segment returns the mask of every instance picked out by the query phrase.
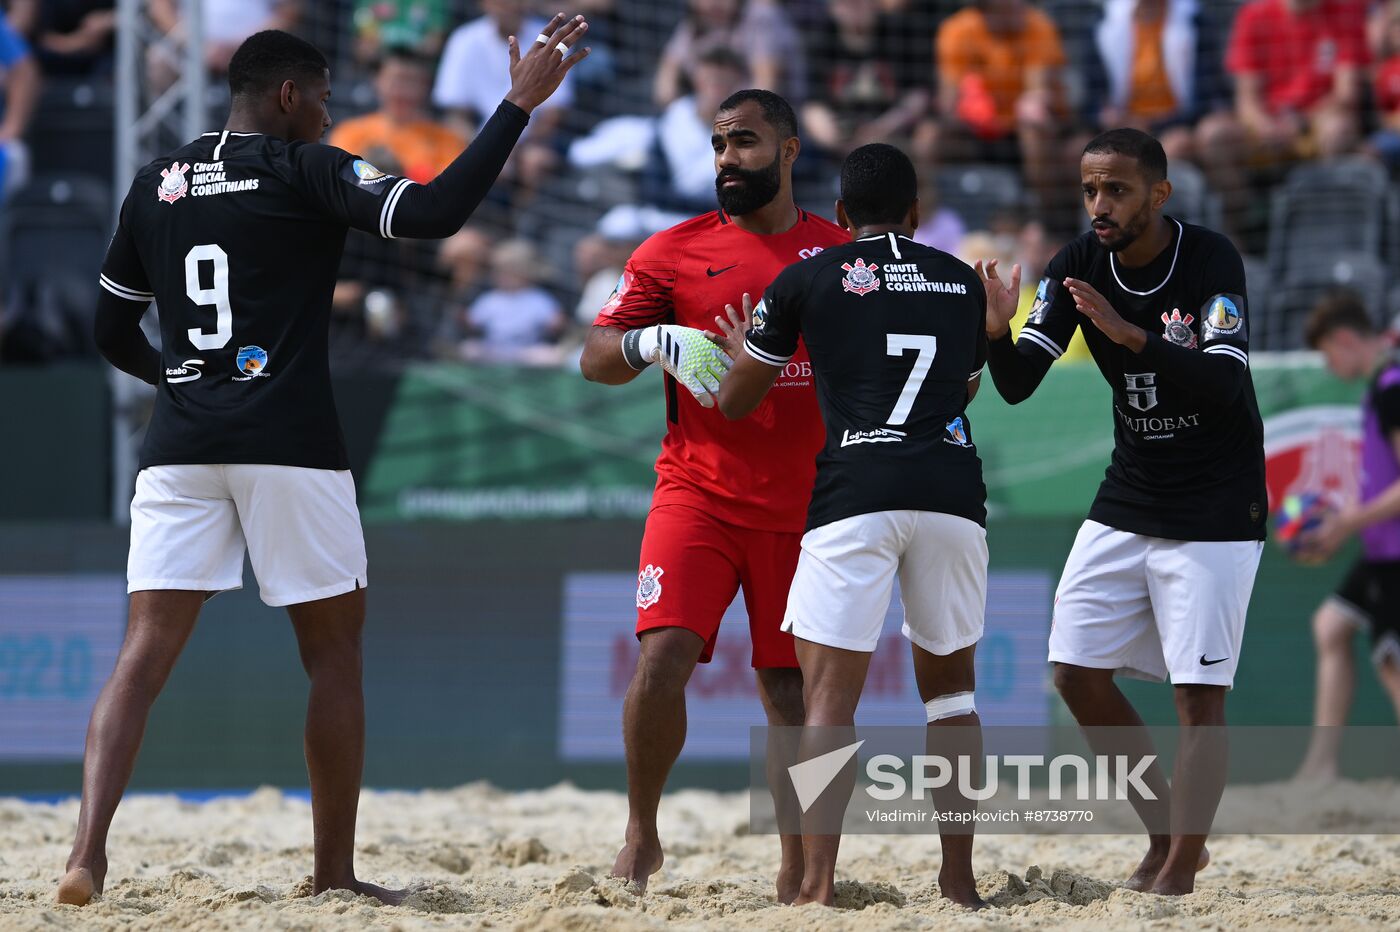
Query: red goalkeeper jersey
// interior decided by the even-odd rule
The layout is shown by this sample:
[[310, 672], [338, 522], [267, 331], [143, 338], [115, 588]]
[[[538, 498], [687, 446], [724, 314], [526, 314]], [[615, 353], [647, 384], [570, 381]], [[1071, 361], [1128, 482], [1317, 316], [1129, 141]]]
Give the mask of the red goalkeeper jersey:
[[[807, 349], [801, 345], [757, 410], [739, 421], [728, 421], [717, 408], [706, 408], [668, 376], [665, 380], [668, 428], [656, 466], [658, 478], [652, 505], [683, 504], [699, 508], [728, 523], [757, 530], [802, 532], [815, 476], [815, 459], [825, 441]], [[651, 236], [631, 255], [616, 290], [595, 320], [595, 325], [631, 330], [664, 322], [713, 331], [726, 303], [739, 308], [746, 291], [755, 303], [783, 268], [851, 239], [845, 229], [799, 209], [799, 221], [782, 234], [760, 235], [743, 230], [720, 210], [698, 217]]]

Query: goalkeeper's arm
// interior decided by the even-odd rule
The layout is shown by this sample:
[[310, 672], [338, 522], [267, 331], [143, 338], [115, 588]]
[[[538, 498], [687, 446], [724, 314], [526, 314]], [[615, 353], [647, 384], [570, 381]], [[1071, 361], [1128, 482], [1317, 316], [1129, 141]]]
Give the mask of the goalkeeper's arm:
[[588, 333], [580, 360], [580, 370], [587, 380], [604, 384], [616, 385], [628, 383], [639, 374], [640, 370], [628, 365], [622, 351], [622, 339], [628, 331], [620, 327], [594, 325]]
[[655, 325], [626, 331], [616, 328], [595, 326], [589, 335], [580, 363], [585, 378], [607, 384], [623, 384], [653, 363], [657, 363], [691, 393], [705, 408], [714, 406], [720, 383], [732, 363], [730, 357], [702, 330], [674, 325]]

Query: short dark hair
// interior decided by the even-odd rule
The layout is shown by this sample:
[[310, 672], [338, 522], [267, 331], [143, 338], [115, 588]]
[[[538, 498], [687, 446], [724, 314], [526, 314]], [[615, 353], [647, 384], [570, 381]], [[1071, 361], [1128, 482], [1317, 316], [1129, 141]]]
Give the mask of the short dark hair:
[[721, 103], [719, 112], [734, 110], [746, 102], [752, 101], [758, 104], [767, 123], [775, 128], [781, 138], [786, 139], [798, 135], [796, 115], [791, 106], [783, 97], [769, 90], [763, 89], [744, 89], [734, 93]]
[[436, 64], [434, 59], [415, 46], [399, 44], [385, 47], [380, 54], [376, 62], [376, 70], [381, 69], [390, 61], [406, 63], [423, 69], [432, 72]]
[[720, 45], [715, 45], [704, 51], [696, 60], [696, 64], [727, 68], [741, 74], [748, 74], [748, 64], [746, 59], [728, 47]]
[[1117, 154], [1135, 159], [1150, 184], [1168, 179], [1168, 164], [1165, 152], [1160, 142], [1152, 136], [1139, 130], [1130, 128], [1119, 128], [1104, 132], [1092, 139], [1085, 147], [1084, 154]]
[[228, 79], [231, 96], [246, 98], [258, 95], [281, 85], [286, 80], [303, 81], [323, 77], [328, 68], [327, 60], [315, 46], [303, 39], [279, 30], [265, 30], [250, 36], [236, 50], [229, 64]]
[[1306, 320], [1304, 336], [1306, 345], [1311, 349], [1316, 349], [1327, 336], [1339, 330], [1351, 330], [1364, 336], [1371, 336], [1379, 332], [1374, 320], [1366, 309], [1364, 300], [1356, 291], [1346, 288], [1338, 288], [1327, 293], [1320, 298]]
[[896, 147], [881, 143], [871, 143], [853, 150], [845, 159], [840, 178], [841, 197], [847, 217], [856, 227], [877, 224], [896, 224], [904, 221], [918, 196], [918, 182], [914, 167], [908, 156]]

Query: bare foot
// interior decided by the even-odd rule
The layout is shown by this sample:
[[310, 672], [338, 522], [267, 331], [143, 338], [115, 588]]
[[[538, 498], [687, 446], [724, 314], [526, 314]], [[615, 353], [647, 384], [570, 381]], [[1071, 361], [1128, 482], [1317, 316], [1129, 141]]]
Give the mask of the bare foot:
[[639, 896], [645, 893], [650, 876], [659, 871], [664, 861], [664, 854], [658, 838], [654, 838], [646, 841], [628, 841], [617, 855], [611, 876], [626, 879], [628, 892]]
[[777, 901], [784, 905], [795, 903], [800, 894], [804, 870], [803, 863], [791, 865], [785, 863], [780, 867], [776, 880]]
[[1188, 877], [1162, 877], [1161, 870], [1166, 864], [1165, 860], [1158, 867], [1158, 873], [1144, 886], [1137, 887], [1132, 885], [1147, 867], [1152, 851], [1148, 851], [1148, 858], [1143, 859], [1137, 870], [1126, 885], [1130, 890], [1136, 890], [1142, 893], [1157, 893], [1163, 896], [1181, 896], [1196, 889], [1196, 877], [1211, 861], [1211, 848], [1201, 848], [1201, 857], [1196, 859], [1196, 869]]
[[368, 882], [356, 881], [349, 889], [358, 894], [375, 898], [383, 904], [389, 906], [396, 906], [401, 904], [407, 895], [407, 889], [391, 890]]
[[975, 911], [988, 908], [989, 904], [982, 898], [976, 889], [975, 880], [969, 877], [954, 878], [950, 877], [945, 878], [940, 870], [939, 884], [940, 890], [945, 898], [959, 905]]
[[1151, 888], [1167, 859], [1169, 851], [1169, 844], [1153, 844], [1133, 873], [1123, 885], [1129, 889], [1139, 892], [1146, 892]]
[[86, 906], [98, 891], [98, 886], [91, 871], [86, 868], [75, 868], [67, 872], [58, 885], [55, 901], [60, 904], [79, 906]]
[[1194, 892], [1194, 874], [1185, 878], [1159, 876], [1149, 892], [1157, 895], [1172, 896], [1186, 895]]
[[802, 906], [811, 903], [816, 903], [826, 907], [835, 908], [835, 895], [834, 884], [819, 888], [802, 888], [791, 902], [792, 906]]

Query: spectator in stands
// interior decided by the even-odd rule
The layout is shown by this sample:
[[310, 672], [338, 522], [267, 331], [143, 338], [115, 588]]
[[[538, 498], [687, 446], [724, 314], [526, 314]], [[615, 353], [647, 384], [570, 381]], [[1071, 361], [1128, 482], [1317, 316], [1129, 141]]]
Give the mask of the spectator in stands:
[[1373, 93], [1379, 124], [1377, 132], [1370, 139], [1370, 152], [1376, 156], [1393, 172], [1400, 170], [1400, 0], [1389, 0], [1377, 7], [1373, 20], [1372, 47], [1378, 62]]
[[466, 141], [456, 133], [432, 119], [428, 111], [428, 101], [433, 78], [431, 62], [411, 48], [388, 49], [379, 64], [374, 86], [381, 108], [375, 112], [344, 121], [336, 126], [329, 139], [331, 144], [361, 156], [382, 170], [407, 177], [421, 184], [429, 182], [459, 155]]
[[1365, 38], [1364, 4], [1359, 0], [1251, 0], [1238, 13], [1227, 56], [1227, 68], [1236, 77], [1237, 114], [1252, 138], [1275, 150], [1283, 148], [1305, 155], [1335, 156], [1351, 149], [1356, 140], [1365, 69], [1370, 60]]
[[17, 32], [10, 27], [4, 13], [0, 11], [0, 204], [4, 201], [7, 194], [21, 186], [28, 177], [28, 158], [24, 138], [39, 94], [40, 80], [38, 67], [27, 45]]
[[960, 244], [967, 232], [964, 220], [956, 211], [940, 203], [939, 191], [930, 171], [920, 172], [919, 204], [920, 212], [920, 224], [913, 236], [916, 242], [953, 254], [958, 254]]
[[1229, 104], [1215, 32], [1229, 25], [1213, 22], [1205, 0], [1106, 0], [1103, 17], [1091, 25], [1096, 62], [1086, 70], [1088, 123], [1102, 130], [1128, 125], [1151, 133], [1161, 141], [1170, 161], [1195, 159], [1195, 125], [1204, 115]]
[[435, 61], [441, 52], [447, 29], [447, 0], [355, 0], [353, 19], [355, 38], [355, 58], [361, 66], [371, 66], [380, 61], [387, 50], [396, 49], [410, 50]]
[[481, 295], [471, 305], [466, 316], [466, 325], [477, 337], [462, 344], [460, 351], [463, 359], [550, 365], [559, 362], [558, 350], [554, 345], [568, 321], [557, 300], [537, 284], [542, 265], [533, 245], [527, 240], [508, 240], [498, 245], [491, 253], [492, 288]]
[[112, 65], [116, 16], [113, 0], [21, 0], [12, 5], [12, 12], [18, 12], [24, 23], [12, 22], [19, 31], [29, 36], [43, 71], [47, 74], [86, 75], [96, 72], [109, 72]]
[[[200, 0], [204, 35], [203, 59], [211, 75], [220, 76], [226, 74], [229, 62], [234, 52], [244, 39], [260, 31], [271, 29], [295, 32], [300, 19], [300, 0]], [[149, 77], [154, 89], [160, 92], [173, 84], [183, 67], [178, 50], [167, 46], [153, 45], [148, 60]], [[180, 0], [148, 0], [148, 13], [157, 30], [182, 42], [184, 31], [181, 21]]]
[[575, 321], [585, 327], [590, 326], [597, 315], [597, 309], [607, 302], [622, 276], [626, 260], [630, 255], [629, 243], [621, 244], [597, 233], [580, 238], [575, 247], [573, 261], [576, 281], [579, 285], [580, 297], [575, 309]]
[[690, 73], [693, 92], [670, 103], [657, 120], [654, 157], [648, 159], [642, 182], [642, 198], [647, 203], [665, 210], [693, 215], [715, 209], [715, 180], [714, 157], [710, 142], [715, 114], [720, 104], [734, 92], [747, 86], [748, 78], [745, 61], [733, 50], [715, 46], [701, 54]]
[[855, 148], [873, 142], [908, 140], [916, 123], [923, 117], [930, 103], [927, 82], [929, 62], [926, 42], [909, 42], [913, 36], [906, 18], [881, 11], [880, 0], [828, 0], [828, 19], [818, 27], [809, 44], [808, 59], [812, 66], [811, 97], [801, 111], [807, 140], [839, 158]]
[[[544, 19], [526, 15], [526, 0], [481, 0], [482, 16], [459, 27], [451, 33], [439, 65], [432, 97], [435, 104], [447, 112], [447, 125], [462, 136], [471, 139], [479, 125], [491, 116], [509, 89], [509, 56], [507, 37], [516, 35], [524, 51], [546, 23]], [[550, 100], [533, 112], [524, 136], [516, 147], [501, 177], [515, 182], [517, 187], [516, 206], [524, 206], [560, 162], [556, 147], [562, 119], [573, 98], [571, 78], [567, 78]]]
[[427, 297], [439, 311], [433, 344], [433, 355], [445, 358], [458, 358], [460, 344], [467, 336], [466, 313], [471, 304], [481, 294], [490, 259], [492, 244], [491, 235], [473, 224], [464, 228], [439, 244], [436, 257], [437, 285]]
[[1284, 166], [1298, 158], [1332, 158], [1355, 150], [1358, 140], [1365, 71], [1369, 61], [1364, 0], [1249, 0], [1237, 14], [1226, 57], [1226, 69], [1235, 79], [1235, 113], [1203, 123], [1197, 139], [1202, 165], [1214, 187], [1225, 198], [1227, 230], [1237, 235], [1246, 220], [1248, 189], [1247, 166]]
[[665, 44], [654, 77], [654, 98], [657, 106], [664, 107], [685, 93], [694, 68], [702, 55], [712, 47], [731, 48], [746, 60], [753, 86], [775, 90], [795, 105], [806, 96], [805, 60], [799, 35], [775, 0], [689, 0], [687, 13]]
[[1021, 161], [1026, 178], [1045, 206], [1057, 197], [1056, 146], [1065, 112], [1062, 73], [1065, 57], [1059, 31], [1048, 15], [1023, 0], [978, 0], [942, 22], [935, 43], [939, 83], [937, 97], [938, 120], [921, 125], [916, 149], [925, 161], [990, 161], [1003, 163]]

